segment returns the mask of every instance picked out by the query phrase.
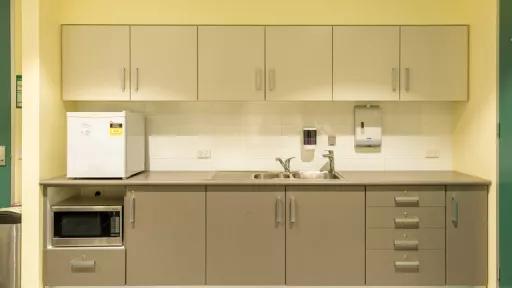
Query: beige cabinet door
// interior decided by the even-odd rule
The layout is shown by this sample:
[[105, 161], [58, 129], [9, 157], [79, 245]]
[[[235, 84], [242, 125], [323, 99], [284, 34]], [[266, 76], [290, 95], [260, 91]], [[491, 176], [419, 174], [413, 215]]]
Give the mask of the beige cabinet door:
[[285, 247], [284, 204], [285, 196], [284, 187], [274, 186], [208, 186], [207, 198], [207, 285], [283, 285], [285, 281]]
[[487, 285], [487, 265], [488, 261], [487, 248], [488, 224], [487, 211], [487, 186], [448, 186], [446, 198], [447, 207], [446, 226], [446, 275], [447, 285]]
[[130, 81], [129, 77], [130, 61], [130, 34], [128, 26], [71, 25], [63, 25], [62, 30], [62, 78], [63, 100], [72, 101], [124, 101], [130, 99]]
[[400, 90], [399, 78], [400, 60], [400, 28], [396, 26], [334, 26], [333, 31], [333, 100], [354, 101], [373, 100], [377, 101], [392, 100], [398, 101]]
[[267, 72], [266, 99], [270, 101], [281, 101], [298, 100], [305, 101], [332, 100], [332, 26], [267, 26], [266, 31], [266, 68]]
[[326, 285], [333, 286], [364, 285], [365, 281], [365, 198], [364, 187], [334, 186], [289, 186], [286, 188], [287, 200], [286, 271], [286, 284], [295, 286]]
[[127, 193], [125, 204], [125, 224], [126, 268], [126, 281], [128, 285], [203, 285], [205, 281], [205, 188], [201, 186], [149, 187], [137, 188]]
[[199, 61], [199, 100], [206, 101], [261, 101], [265, 100], [264, 54], [265, 28], [261, 26], [201, 26], [198, 33], [199, 49], [198, 57]]
[[401, 31], [401, 100], [412, 101], [466, 101], [468, 97], [468, 26], [402, 26]]
[[132, 85], [131, 100], [150, 101], [193, 101], [197, 100], [197, 26], [131, 26], [131, 73]]

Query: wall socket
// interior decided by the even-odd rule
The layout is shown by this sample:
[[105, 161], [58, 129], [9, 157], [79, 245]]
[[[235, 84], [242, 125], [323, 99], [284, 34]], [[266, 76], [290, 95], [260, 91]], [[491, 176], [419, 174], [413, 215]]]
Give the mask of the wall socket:
[[197, 151], [197, 159], [211, 159], [211, 150], [209, 149], [202, 149]]
[[425, 158], [430, 159], [435, 159], [440, 158], [440, 150], [436, 149], [428, 149], [425, 154]]

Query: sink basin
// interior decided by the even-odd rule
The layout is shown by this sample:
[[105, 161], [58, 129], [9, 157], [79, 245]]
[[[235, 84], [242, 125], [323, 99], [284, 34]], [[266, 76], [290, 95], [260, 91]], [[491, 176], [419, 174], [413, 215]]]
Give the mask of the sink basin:
[[278, 172], [268, 172], [256, 173], [252, 174], [252, 179], [259, 180], [284, 179], [308, 179], [312, 180], [319, 179], [342, 179], [341, 175], [337, 174], [338, 173], [332, 174], [326, 171], [299, 171], [290, 173]]
[[341, 175], [340, 175], [336, 173], [332, 174], [327, 171], [303, 171], [301, 172], [294, 172], [292, 173], [292, 177], [296, 179], [342, 179]]
[[255, 173], [252, 175], [252, 179], [264, 180], [273, 179], [288, 179], [292, 178], [291, 174], [286, 173], [282, 172], [263, 172], [261, 173]]

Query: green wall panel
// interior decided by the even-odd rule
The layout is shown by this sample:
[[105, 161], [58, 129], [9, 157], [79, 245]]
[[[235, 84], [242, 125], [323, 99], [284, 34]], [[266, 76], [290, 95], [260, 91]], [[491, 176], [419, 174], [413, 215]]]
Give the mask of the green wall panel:
[[500, 152], [499, 161], [499, 235], [500, 250], [499, 252], [500, 266], [500, 287], [512, 287], [512, 0], [500, 0], [500, 34], [499, 47], [500, 63], [499, 76], [500, 81], [499, 90], [499, 114], [501, 129], [499, 145]]
[[[11, 60], [10, 51], [11, 47], [10, 30], [10, 0], [0, 0], [0, 145], [6, 146], [6, 155], [10, 155], [11, 137], [11, 87]], [[11, 190], [11, 168], [10, 157], [6, 157], [6, 161], [7, 165], [4, 167], [0, 167], [0, 207], [6, 207], [10, 206]]]

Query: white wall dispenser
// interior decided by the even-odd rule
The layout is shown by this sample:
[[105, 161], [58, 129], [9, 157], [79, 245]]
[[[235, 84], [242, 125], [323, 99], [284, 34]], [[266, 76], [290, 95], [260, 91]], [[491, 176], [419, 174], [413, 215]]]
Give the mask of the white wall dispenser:
[[317, 129], [315, 128], [303, 128], [303, 144], [304, 150], [313, 150], [316, 148], [317, 142]]
[[382, 111], [379, 105], [359, 105], [354, 107], [355, 131], [355, 147], [380, 147], [382, 142]]

